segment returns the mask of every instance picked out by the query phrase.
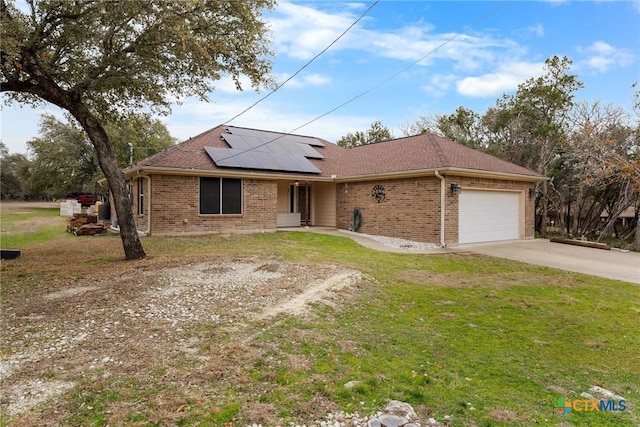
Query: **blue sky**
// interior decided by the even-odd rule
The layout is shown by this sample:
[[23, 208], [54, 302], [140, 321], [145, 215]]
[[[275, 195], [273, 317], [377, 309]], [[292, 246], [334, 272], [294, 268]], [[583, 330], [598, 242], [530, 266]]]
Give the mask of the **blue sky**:
[[[554, 55], [569, 57], [573, 62], [571, 71], [586, 86], [577, 93], [577, 100], [596, 101], [621, 107], [631, 113], [632, 84], [640, 81], [640, 1], [490, 1], [402, 1], [382, 0], [348, 33], [328, 51], [275, 93], [229, 124], [268, 130], [314, 135], [334, 142], [348, 132], [367, 129], [373, 121], [380, 120], [398, 137], [402, 136], [400, 128], [424, 115], [449, 114], [461, 105], [481, 114], [505, 93], [514, 93], [518, 84], [543, 73], [544, 60]], [[273, 75], [278, 82], [284, 81], [349, 27], [374, 1], [279, 1], [274, 11], [265, 16], [272, 29]], [[227, 121], [266, 94], [253, 92], [247, 82], [244, 92], [237, 92], [229, 79], [217, 82], [209, 103], [189, 98], [175, 106], [170, 116], [161, 118], [173, 136], [182, 141]], [[3, 107], [1, 136], [11, 152], [26, 152], [25, 141], [37, 136], [40, 114], [47, 112], [63, 117], [55, 107], [34, 108]], [[361, 94], [351, 103], [302, 128], [296, 129]]]

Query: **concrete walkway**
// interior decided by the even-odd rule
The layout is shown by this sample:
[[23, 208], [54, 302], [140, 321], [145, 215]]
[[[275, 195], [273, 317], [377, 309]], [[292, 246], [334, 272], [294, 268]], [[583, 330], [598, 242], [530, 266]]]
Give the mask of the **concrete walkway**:
[[396, 253], [419, 254], [438, 254], [462, 252], [472, 252], [484, 255], [514, 260], [536, 265], [549, 267], [601, 277], [640, 284], [640, 253], [624, 252], [617, 250], [603, 250], [558, 243], [552, 243], [546, 239], [498, 242], [458, 245], [445, 248], [423, 249], [408, 247], [397, 248], [388, 246], [365, 235], [337, 230], [329, 227], [304, 227], [278, 229], [284, 231], [313, 232], [333, 235], [350, 238], [365, 247], [376, 250]]
[[395, 253], [418, 254], [440, 254], [453, 252], [453, 249], [445, 248], [422, 249], [410, 246], [402, 247], [395, 247], [389, 246], [364, 234], [351, 232], [330, 227], [312, 226], [314, 227], [300, 227], [278, 228], [278, 231], [308, 232], [326, 234], [350, 238], [362, 246], [371, 249], [382, 251]]

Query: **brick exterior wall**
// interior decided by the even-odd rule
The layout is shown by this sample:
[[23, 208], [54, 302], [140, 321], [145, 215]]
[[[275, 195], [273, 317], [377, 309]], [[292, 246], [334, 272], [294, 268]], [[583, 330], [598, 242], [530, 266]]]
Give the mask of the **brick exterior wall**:
[[[138, 215], [138, 182], [134, 179], [132, 208], [140, 231], [148, 230], [149, 219], [148, 204], [151, 199], [151, 234], [195, 234], [264, 231], [274, 231], [277, 227], [277, 181], [243, 179], [243, 213], [239, 215], [199, 215], [199, 178], [191, 176], [152, 175], [145, 188], [145, 207], [143, 215]], [[336, 228], [348, 230], [354, 208], [359, 208], [362, 213], [362, 225], [358, 232], [438, 244], [440, 240], [440, 180], [434, 176], [344, 183], [336, 184]], [[450, 175], [445, 177], [445, 240], [447, 244], [458, 244], [458, 197], [450, 193], [450, 184], [454, 182], [467, 189], [484, 189], [518, 191], [523, 194], [524, 208], [524, 224], [523, 237], [527, 239], [534, 238], [534, 199], [528, 196], [528, 190], [533, 187], [533, 183], [496, 179], [463, 177]], [[372, 198], [372, 190], [375, 185], [382, 185], [385, 190], [385, 198], [380, 204]]]
[[[336, 194], [337, 198], [337, 229], [348, 229], [354, 208], [359, 208], [362, 213], [362, 226], [358, 231], [367, 234], [387, 236], [421, 242], [440, 243], [440, 179], [433, 176], [401, 179], [345, 183], [337, 184]], [[531, 238], [535, 237], [534, 226], [534, 200], [528, 197], [528, 189], [534, 185], [528, 182], [452, 176], [446, 176], [445, 181], [445, 243], [450, 244], [458, 244], [458, 196], [450, 194], [450, 184], [454, 182], [465, 188], [475, 188], [519, 191], [524, 192], [524, 238]], [[385, 200], [378, 204], [371, 195], [374, 185], [382, 185], [385, 189]]]
[[[440, 216], [440, 181], [435, 177], [422, 177], [417, 178], [341, 183], [337, 184], [336, 192], [337, 202], [337, 229], [348, 229], [354, 208], [359, 208], [362, 213], [362, 225], [358, 231], [367, 234], [395, 237], [414, 241], [435, 243], [439, 242]], [[385, 190], [385, 199], [379, 203], [372, 198], [372, 190], [375, 185], [382, 185]]]
[[[165, 234], [197, 234], [262, 231], [275, 231], [277, 224], [277, 181], [243, 179], [243, 210], [241, 215], [199, 215], [199, 178], [194, 176], [152, 175], [145, 197], [151, 199], [151, 233], [160, 235]], [[145, 208], [145, 215], [135, 215], [139, 226], [146, 226], [141, 231], [145, 230], [149, 215]], [[137, 184], [134, 180], [134, 197], [133, 210], [137, 214]]]

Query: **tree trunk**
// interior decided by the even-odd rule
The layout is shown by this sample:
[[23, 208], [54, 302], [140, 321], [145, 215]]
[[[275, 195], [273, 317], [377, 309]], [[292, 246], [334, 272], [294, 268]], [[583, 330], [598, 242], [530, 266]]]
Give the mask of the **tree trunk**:
[[[70, 112], [84, 129], [96, 150], [100, 167], [106, 178], [112, 194], [120, 228], [120, 232], [126, 259], [130, 260], [141, 259], [146, 256], [138, 235], [131, 204], [124, 175], [117, 165], [117, 155], [102, 124], [96, 119], [82, 100], [82, 94], [75, 90], [65, 90], [41, 67], [39, 58], [29, 49], [21, 45], [20, 50], [20, 57], [16, 62], [37, 84], [25, 84], [19, 80], [3, 83], [2, 91], [29, 93], [36, 96]], [[6, 6], [3, 0], [1, 5], [3, 19], [13, 20], [6, 12]], [[2, 64], [5, 67], [5, 59], [3, 55]]]
[[619, 195], [613, 204], [607, 208], [608, 214], [607, 222], [605, 227], [601, 232], [597, 240], [599, 242], [610, 233], [619, 217], [629, 204], [629, 201], [626, 195], [628, 191], [630, 184], [628, 181], [625, 186], [621, 187], [619, 191]]
[[92, 115], [84, 105], [80, 104], [71, 112], [87, 133], [96, 150], [100, 167], [106, 178], [113, 198], [126, 260], [142, 259], [146, 256], [139, 238], [126, 181], [123, 173], [118, 166], [116, 153], [103, 126]]

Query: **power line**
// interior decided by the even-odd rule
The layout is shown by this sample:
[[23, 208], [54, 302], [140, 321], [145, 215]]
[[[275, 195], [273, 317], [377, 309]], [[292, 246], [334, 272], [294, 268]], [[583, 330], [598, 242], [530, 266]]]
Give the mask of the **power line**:
[[368, 9], [363, 12], [357, 19], [334, 40], [326, 47], [305, 64], [292, 75], [278, 85], [273, 90], [263, 97], [258, 100], [241, 112], [230, 119], [223, 123], [223, 125], [227, 124], [249, 111], [258, 104], [266, 99], [278, 90], [295, 77], [328, 50], [344, 36], [378, 4], [380, 0], [376, 0], [373, 4], [370, 5]]
[[[504, 7], [510, 0], [504, 0], [495, 8], [480, 17], [465, 27], [460, 31], [410, 64], [406, 66], [377, 84], [347, 100], [326, 112], [287, 132], [281, 134], [275, 138], [251, 148], [218, 160], [226, 160], [268, 144], [284, 137], [332, 113], [384, 85], [396, 77], [422, 61], [467, 32], [474, 26], [492, 16]], [[365, 12], [365, 14], [380, 1], [378, 0]], [[249, 107], [246, 111], [253, 107]], [[316, 58], [320, 55], [319, 53]]]
[[459, 37], [469, 30], [475, 25], [496, 13], [505, 6], [505, 4], [510, 0], [505, 0], [497, 7], [488, 13], [482, 16], [459, 32], [454, 35], [412, 63], [393, 74], [379, 83], [351, 98], [323, 114], [287, 132], [288, 135], [328, 115], [349, 104], [359, 98], [367, 94], [384, 85], [396, 77], [422, 61]]

